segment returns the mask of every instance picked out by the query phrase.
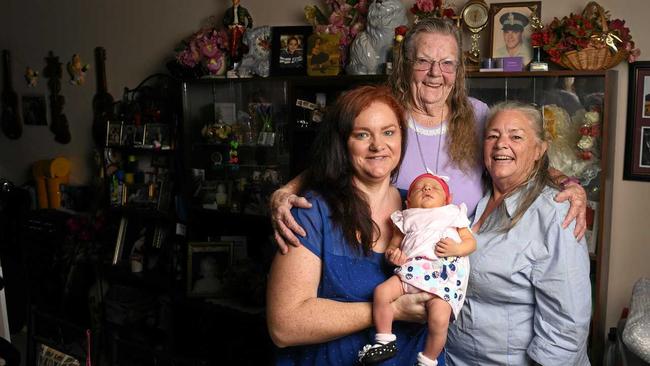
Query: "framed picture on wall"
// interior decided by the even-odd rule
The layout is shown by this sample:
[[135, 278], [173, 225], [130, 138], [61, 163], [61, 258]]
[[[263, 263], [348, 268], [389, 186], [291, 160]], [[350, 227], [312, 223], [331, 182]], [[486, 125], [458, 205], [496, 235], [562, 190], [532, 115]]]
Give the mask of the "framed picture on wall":
[[272, 27], [271, 57], [271, 75], [306, 75], [306, 50], [307, 40], [313, 29], [311, 26], [287, 26], [283, 27]]
[[624, 179], [629, 180], [650, 181], [650, 61], [639, 61], [630, 64], [629, 69], [629, 73], [627, 119], [624, 170]]
[[518, 56], [523, 58], [523, 65], [527, 65], [532, 61], [533, 55], [533, 50], [531, 44], [532, 27], [530, 25], [531, 14], [535, 14], [541, 18], [541, 1], [533, 1], [531, 2], [494, 3], [490, 4], [490, 48], [489, 46], [491, 58], [514, 57]]

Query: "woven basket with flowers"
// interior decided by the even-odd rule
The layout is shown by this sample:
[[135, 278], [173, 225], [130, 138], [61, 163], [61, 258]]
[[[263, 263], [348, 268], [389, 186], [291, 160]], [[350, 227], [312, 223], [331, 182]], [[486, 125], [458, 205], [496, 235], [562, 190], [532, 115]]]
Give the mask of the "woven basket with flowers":
[[571, 14], [560, 19], [556, 18], [547, 26], [533, 33], [531, 39], [533, 47], [540, 47], [548, 54], [551, 61], [569, 69], [578, 70], [602, 70], [611, 68], [626, 59], [630, 62], [634, 62], [640, 54], [640, 50], [635, 48], [629, 28], [625, 26], [625, 21], [618, 19], [611, 20], [609, 14], [602, 6], [595, 2], [589, 2], [584, 9], [581, 14]]

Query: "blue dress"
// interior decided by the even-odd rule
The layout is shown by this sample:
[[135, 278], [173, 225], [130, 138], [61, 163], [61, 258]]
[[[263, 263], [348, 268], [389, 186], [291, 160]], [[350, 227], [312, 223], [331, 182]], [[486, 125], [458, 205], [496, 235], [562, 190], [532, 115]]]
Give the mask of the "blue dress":
[[[297, 221], [309, 235], [301, 240], [302, 244], [320, 258], [322, 265], [321, 279], [318, 290], [318, 297], [344, 302], [372, 302], [374, 288], [392, 275], [392, 268], [385, 262], [383, 253], [372, 252], [370, 256], [366, 256], [348, 245], [340, 228], [334, 226], [331, 220], [329, 207], [322, 197], [310, 192], [304, 196], [312, 203], [312, 208], [308, 209], [293, 208], [292, 212]], [[370, 328], [326, 343], [278, 349], [276, 365], [357, 365], [357, 353], [365, 344], [374, 343], [375, 328]], [[415, 365], [417, 354], [423, 350], [427, 332], [425, 325], [395, 321], [393, 325], [393, 331], [397, 336], [398, 351], [396, 356], [379, 365]], [[444, 364], [443, 357], [439, 357], [439, 366]]]

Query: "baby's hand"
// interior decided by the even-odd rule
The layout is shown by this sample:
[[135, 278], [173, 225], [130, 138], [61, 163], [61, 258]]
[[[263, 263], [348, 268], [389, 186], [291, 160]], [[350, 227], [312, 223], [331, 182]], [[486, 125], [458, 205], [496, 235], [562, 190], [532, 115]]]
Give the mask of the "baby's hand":
[[458, 242], [457, 242], [450, 238], [443, 238], [436, 244], [435, 249], [435, 254], [440, 258], [454, 256], [460, 256]]
[[393, 265], [400, 266], [405, 263], [406, 259], [406, 258], [402, 251], [398, 248], [391, 248], [387, 250], [386, 250], [385, 254], [386, 260], [393, 264]]

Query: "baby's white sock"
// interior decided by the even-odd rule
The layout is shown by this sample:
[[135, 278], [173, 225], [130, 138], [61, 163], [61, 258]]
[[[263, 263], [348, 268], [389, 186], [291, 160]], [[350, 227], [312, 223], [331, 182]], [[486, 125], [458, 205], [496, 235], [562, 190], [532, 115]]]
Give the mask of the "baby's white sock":
[[417, 356], [417, 365], [420, 366], [436, 366], [438, 365], [437, 360], [432, 360], [427, 357], [423, 353], [419, 352]]
[[396, 335], [394, 334], [380, 333], [376, 333], [375, 340], [375, 342], [379, 343], [383, 345], [396, 340]]

